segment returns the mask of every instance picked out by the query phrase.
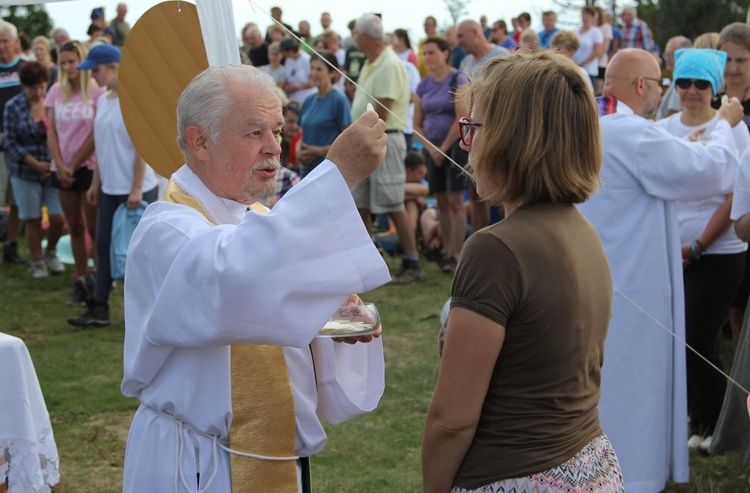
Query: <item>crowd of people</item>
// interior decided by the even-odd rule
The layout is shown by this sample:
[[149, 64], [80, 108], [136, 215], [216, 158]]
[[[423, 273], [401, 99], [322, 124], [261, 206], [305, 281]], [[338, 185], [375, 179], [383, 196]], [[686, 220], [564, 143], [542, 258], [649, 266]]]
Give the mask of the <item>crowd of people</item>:
[[[304, 20], [295, 29], [284, 22], [282, 8], [272, 8], [273, 25], [243, 25], [238, 45], [244, 62], [261, 70], [208, 71], [190, 85], [179, 105], [186, 123], [178, 128], [186, 164], [166, 187], [133, 147], [124, 125], [118, 97], [119, 47], [128, 36], [127, 5], [119, 4], [115, 18], [107, 24], [103, 8], [93, 9], [88, 41], [70, 40], [63, 28], [25, 42], [12, 24], [0, 20], [0, 108], [2, 116], [0, 203], [9, 207], [4, 263], [28, 264], [35, 279], [66, 272], [56, 250], [67, 230], [74, 264], [70, 305], [87, 309], [67, 321], [76, 327], [109, 325], [108, 299], [112, 284], [109, 250], [116, 208], [140, 208], [167, 194], [140, 233], [134, 261], [146, 264], [147, 230], [174, 221], [174, 243], [160, 254], [185, 270], [193, 257], [225, 241], [223, 224], [250, 238], [256, 226], [242, 221], [245, 205], [228, 214], [216, 197], [248, 205], [258, 200], [286, 215], [294, 203], [307, 210], [293, 222], [304, 232], [320, 217], [334, 229], [339, 206], [348, 228], [355, 216], [365, 227], [366, 258], [375, 279], [365, 284], [348, 283], [324, 293], [326, 311], [348, 290], [382, 284], [386, 277], [370, 246], [379, 226], [395, 233], [403, 262], [390, 283], [401, 286], [427, 280], [419, 259], [433, 260], [454, 279], [440, 377], [428, 415], [423, 448], [423, 472], [426, 491], [526, 491], [554, 480], [560, 489], [598, 485], [608, 491], [655, 493], [664, 489], [667, 480], [688, 481], [688, 448], [714, 453], [737, 450], [750, 460], [750, 424], [737, 411], [738, 394], [708, 362], [721, 369], [721, 328], [729, 323], [737, 352], [732, 374], [747, 383], [750, 360], [746, 307], [750, 293], [750, 150], [750, 24], [734, 23], [693, 40], [675, 35], [661, 54], [647, 25], [630, 5], [615, 13], [592, 5], [581, 8], [581, 26], [561, 31], [551, 10], [542, 14], [543, 30], [533, 31], [531, 14], [524, 12], [509, 22], [467, 19], [440, 32], [434, 16], [424, 19], [424, 37], [414, 43], [404, 28], [387, 32], [379, 16], [367, 13], [348, 23], [348, 37], [331, 30], [332, 14], [323, 12], [318, 36]], [[268, 326], [253, 336], [238, 333], [233, 320], [221, 320], [214, 338], [195, 332], [188, 344], [148, 317], [167, 317], [158, 292], [151, 299], [131, 290], [126, 356], [125, 393], [143, 401], [135, 429], [142, 447], [159, 448], [149, 433], [169, 399], [180, 404], [170, 420], [191, 423], [190, 397], [153, 395], [138, 364], [160, 360], [174, 380], [200, 356], [228, 381], [226, 354], [197, 355], [203, 346], [241, 343], [307, 347], [314, 323], [280, 339]], [[218, 168], [218, 159], [236, 145], [229, 134], [227, 150], [200, 151], [202, 119], [190, 100], [218, 98], [208, 85], [226, 86], [228, 97], [251, 108], [282, 112], [283, 119], [256, 153], [280, 157], [281, 168], [265, 162], [262, 172], [276, 176], [248, 197]], [[293, 252], [312, 277], [323, 268], [312, 257], [344, 275], [334, 259], [347, 256], [341, 252]], [[154, 453], [129, 454], [126, 483], [136, 490]], [[184, 194], [206, 198], [199, 220], [171, 216], [172, 208], [188, 204]], [[129, 268], [133, 276], [185, 289], [185, 280], [141, 267]], [[193, 275], [246, 292], [238, 276], [219, 274], [208, 264]], [[205, 306], [185, 306], [184, 326], [217, 310], [226, 301], [204, 298]], [[176, 255], [197, 223], [209, 231], [189, 253]], [[231, 411], [231, 403], [220, 399], [200, 411], [217, 420]], [[307, 436], [309, 444], [286, 455], [309, 455], [321, 449], [325, 439]], [[342, 141], [347, 134], [367, 156], [368, 170], [351, 162], [358, 147]], [[159, 347], [187, 345], [193, 347], [167, 362]], [[332, 175], [343, 174], [352, 202], [336, 204], [343, 186]], [[17, 246], [22, 223], [30, 262], [22, 257]], [[236, 90], [241, 81], [260, 90], [254, 98]], [[260, 259], [243, 267], [271, 274]], [[305, 199], [308, 195], [330, 205], [326, 212]], [[223, 420], [214, 437], [231, 433]], [[686, 350], [673, 335], [684, 339], [698, 354]], [[307, 416], [314, 436], [320, 423]], [[207, 174], [202, 165], [216, 166], [216, 175]]]

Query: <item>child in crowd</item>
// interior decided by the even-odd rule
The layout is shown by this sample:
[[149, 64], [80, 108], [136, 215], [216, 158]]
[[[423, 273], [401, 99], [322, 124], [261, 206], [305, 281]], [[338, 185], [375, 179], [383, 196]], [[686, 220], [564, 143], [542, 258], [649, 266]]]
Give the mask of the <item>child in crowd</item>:
[[405, 158], [406, 177], [405, 194], [405, 208], [410, 219], [410, 223], [417, 231], [421, 213], [427, 207], [426, 198], [429, 193], [429, 185], [426, 179], [427, 171], [427, 167], [425, 162], [421, 153], [414, 151], [409, 151]]
[[287, 81], [285, 68], [281, 63], [283, 58], [279, 50], [280, 41], [275, 41], [268, 46], [268, 56], [270, 64], [268, 65], [261, 66], [260, 69], [272, 77], [278, 87], [283, 88]]

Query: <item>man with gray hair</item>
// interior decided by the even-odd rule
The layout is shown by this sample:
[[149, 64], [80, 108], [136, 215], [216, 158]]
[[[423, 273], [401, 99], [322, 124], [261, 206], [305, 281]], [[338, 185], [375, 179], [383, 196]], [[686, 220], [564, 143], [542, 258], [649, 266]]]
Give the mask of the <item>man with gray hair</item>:
[[650, 29], [647, 23], [637, 18], [637, 11], [636, 7], [632, 5], [624, 6], [621, 12], [621, 20], [623, 21], [622, 38], [622, 43], [621, 48], [640, 48], [650, 53], [654, 49], [654, 44]]
[[[272, 212], [263, 205], [275, 195], [283, 114], [272, 77], [249, 65], [209, 68], [190, 82], [177, 102], [177, 140], [187, 163], [173, 174], [161, 201], [149, 205], [131, 239], [125, 278], [125, 329], [123, 394], [141, 400], [128, 436], [123, 483], [123, 492], [254, 491], [310, 491], [308, 457], [325, 447], [326, 436], [318, 416], [334, 424], [375, 408], [384, 389], [384, 370], [380, 329], [354, 292], [365, 292], [389, 281], [388, 269], [362, 225], [349, 189], [374, 171], [385, 155], [385, 124], [374, 111], [367, 111], [334, 141], [325, 161], [276, 203]], [[343, 303], [360, 321], [372, 324], [373, 333], [345, 338], [349, 344], [315, 336]]]
[[0, 207], [10, 206], [7, 231], [7, 242], [3, 249], [3, 263], [26, 264], [26, 260], [20, 257], [18, 253], [17, 243], [20, 231], [19, 212], [14, 200], [10, 182], [9, 162], [6, 158], [2, 122], [5, 104], [22, 91], [19, 75], [19, 70], [24, 62], [19, 55], [19, 45], [17, 29], [13, 24], [0, 19]]
[[393, 280], [393, 284], [407, 284], [426, 281], [426, 277], [420, 266], [416, 242], [416, 232], [404, 207], [406, 174], [404, 162], [406, 154], [406, 141], [403, 133], [411, 95], [407, 72], [398, 56], [386, 42], [381, 19], [373, 14], [365, 14], [356, 21], [354, 36], [357, 47], [366, 57], [366, 61], [360, 73], [358, 81], [359, 87], [355, 93], [351, 111], [354, 120], [364, 113], [368, 103], [372, 104], [379, 117], [386, 122], [387, 152], [381, 166], [370, 178], [365, 180], [352, 190], [353, 196], [368, 231], [372, 231], [372, 214], [386, 214], [393, 221], [404, 252], [404, 257], [401, 269]]
[[[656, 120], [665, 118], [682, 110], [674, 82], [673, 80], [666, 94], [662, 98], [661, 102], [656, 114]], [[669, 39], [664, 50], [664, 59], [667, 69], [670, 74], [673, 72], [675, 64], [674, 54], [678, 49], [689, 48], [692, 46], [692, 42], [686, 37], [679, 35]]]
[[129, 23], [125, 19], [128, 10], [126, 3], [119, 3], [116, 8], [117, 16], [110, 21], [110, 26], [115, 30], [116, 36], [116, 45], [120, 47], [123, 46], [130, 31], [131, 27]]
[[270, 64], [268, 53], [268, 46], [263, 37], [259, 28], [254, 25], [248, 25], [243, 31], [243, 42], [247, 48], [246, 53], [253, 66], [258, 67], [264, 66]]
[[69, 34], [65, 28], [59, 27], [55, 27], [50, 33], [50, 37], [53, 41], [55, 46], [58, 48], [70, 40]]

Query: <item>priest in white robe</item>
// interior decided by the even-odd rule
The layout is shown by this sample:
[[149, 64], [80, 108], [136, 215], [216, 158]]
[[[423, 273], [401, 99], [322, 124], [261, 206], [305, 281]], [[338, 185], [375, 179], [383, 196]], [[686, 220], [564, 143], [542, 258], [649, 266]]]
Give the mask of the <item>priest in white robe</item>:
[[[146, 211], [131, 240], [125, 279], [125, 332], [123, 394], [141, 400], [128, 436], [124, 470], [124, 492], [229, 492], [233, 489], [234, 460], [293, 465], [294, 491], [302, 491], [303, 459], [322, 450], [327, 440], [318, 416], [334, 424], [375, 408], [384, 390], [384, 366], [381, 339], [363, 335], [354, 346], [314, 337], [349, 294], [365, 292], [390, 281], [388, 270], [364, 228], [349, 189], [376, 169], [385, 156], [385, 126], [374, 111], [368, 111], [335, 141], [326, 160], [269, 211], [258, 203], [274, 195], [280, 150], [278, 138], [284, 121], [271, 78], [250, 66], [210, 68], [190, 82], [178, 104], [178, 140], [187, 163], [172, 176], [165, 200], [154, 203]], [[263, 368], [246, 378], [290, 382], [291, 430], [281, 430], [292, 439], [289, 454], [237, 449], [230, 430], [239, 418], [233, 410], [242, 401], [266, 405], [266, 395], [234, 395], [234, 349], [243, 345], [282, 347], [281, 371]], [[282, 419], [283, 411], [272, 407], [264, 418], [269, 431]], [[291, 491], [285, 485], [249, 486], [234, 491]], [[281, 435], [259, 436], [275, 446]]]
[[736, 173], [738, 156], [731, 128], [742, 119], [742, 107], [736, 99], [726, 102], [719, 111], [719, 122], [706, 145], [672, 136], [645, 118], [657, 108], [661, 94], [661, 76], [659, 66], [650, 54], [643, 50], [627, 49], [619, 52], [611, 61], [605, 77], [604, 96], [598, 100], [604, 153], [601, 175], [602, 188], [579, 208], [598, 230], [611, 266], [614, 286], [613, 313], [605, 348], [600, 407], [601, 422], [618, 455], [628, 493], [655, 493], [663, 490], [671, 474], [675, 482], [688, 482], [687, 414], [685, 346], [666, 331], [672, 331], [684, 341], [684, 296], [679, 233], [674, 201], [701, 199], [731, 192]]

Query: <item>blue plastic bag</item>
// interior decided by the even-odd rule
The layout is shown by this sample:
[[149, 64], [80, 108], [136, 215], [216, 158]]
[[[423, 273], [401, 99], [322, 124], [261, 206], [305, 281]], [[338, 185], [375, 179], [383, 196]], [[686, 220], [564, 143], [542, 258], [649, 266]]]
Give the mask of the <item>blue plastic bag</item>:
[[110, 252], [111, 277], [114, 279], [123, 279], [125, 274], [125, 268], [128, 248], [131, 237], [148, 204], [144, 200], [138, 208], [128, 209], [125, 203], [119, 205], [115, 212], [113, 219]]

